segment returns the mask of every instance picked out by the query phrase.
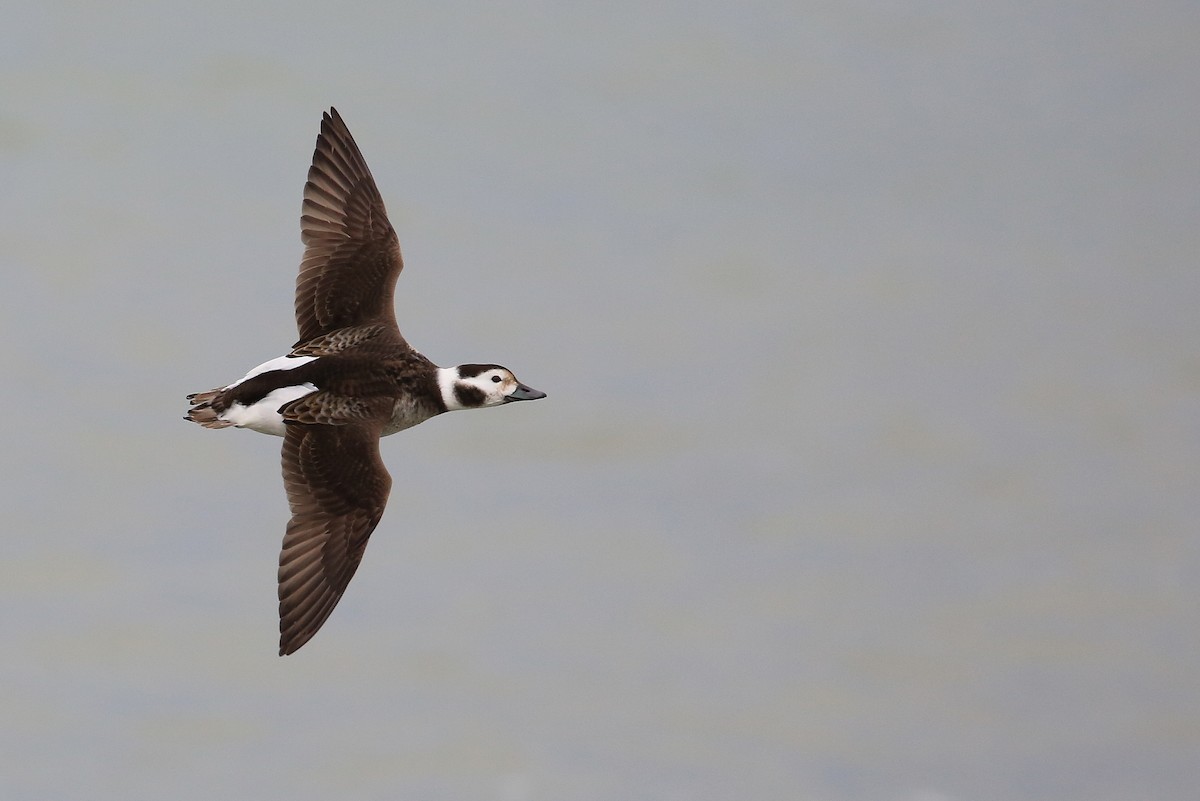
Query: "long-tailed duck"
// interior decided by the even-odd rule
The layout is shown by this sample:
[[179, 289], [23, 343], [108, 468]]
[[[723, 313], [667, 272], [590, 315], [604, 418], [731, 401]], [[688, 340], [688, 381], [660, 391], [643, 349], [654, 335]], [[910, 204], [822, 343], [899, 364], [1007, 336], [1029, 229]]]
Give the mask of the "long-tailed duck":
[[394, 313], [394, 287], [403, 266], [397, 235], [388, 220], [382, 198], [355, 141], [336, 109], [324, 114], [304, 192], [300, 232], [305, 248], [296, 283], [295, 311], [300, 337], [289, 354], [263, 363], [229, 386], [191, 395], [187, 419], [212, 429], [234, 426], [283, 437], [282, 471], [291, 512], [279, 561], [280, 656], [295, 652], [319, 630], [338, 602], [360, 562], [367, 540], [381, 519], [392, 482], [379, 453], [380, 437], [396, 433], [446, 411], [481, 408], [543, 398], [546, 394], [522, 384], [509, 369], [493, 364], [467, 364], [443, 369], [412, 348], [400, 333]]

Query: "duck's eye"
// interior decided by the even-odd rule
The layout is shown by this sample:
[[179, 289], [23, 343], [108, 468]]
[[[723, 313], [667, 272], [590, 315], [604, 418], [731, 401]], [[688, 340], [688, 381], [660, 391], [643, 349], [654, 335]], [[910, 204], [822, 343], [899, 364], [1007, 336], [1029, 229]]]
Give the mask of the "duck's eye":
[[499, 383], [502, 381], [501, 377], [497, 375], [493, 375], [491, 379], [493, 383]]

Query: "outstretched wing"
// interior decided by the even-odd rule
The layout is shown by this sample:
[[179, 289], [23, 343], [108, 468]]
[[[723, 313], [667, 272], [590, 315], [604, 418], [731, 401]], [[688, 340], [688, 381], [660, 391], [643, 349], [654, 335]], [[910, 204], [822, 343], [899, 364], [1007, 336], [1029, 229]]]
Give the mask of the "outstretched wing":
[[380, 455], [379, 444], [382, 421], [343, 425], [288, 424], [282, 450], [283, 477], [291, 511], [279, 561], [280, 655], [291, 654], [307, 642], [321, 627], [338, 602], [360, 563], [368, 538], [382, 517], [392, 482]]
[[397, 235], [388, 220], [384, 204], [362, 154], [338, 112], [332, 108], [324, 116], [304, 191], [301, 225], [302, 240], [306, 247], [297, 277], [295, 307], [299, 336], [298, 345], [338, 329], [374, 322], [385, 322], [395, 329], [394, 286], [403, 266]]

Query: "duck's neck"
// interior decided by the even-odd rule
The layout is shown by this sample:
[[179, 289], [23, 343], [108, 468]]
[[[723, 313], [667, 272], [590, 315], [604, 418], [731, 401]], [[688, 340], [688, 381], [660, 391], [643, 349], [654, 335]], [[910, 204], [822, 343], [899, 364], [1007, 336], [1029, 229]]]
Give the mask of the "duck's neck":
[[459, 368], [455, 367], [438, 367], [436, 372], [437, 382], [442, 402], [447, 411], [463, 410], [469, 408], [461, 402], [456, 391], [456, 385], [460, 377]]

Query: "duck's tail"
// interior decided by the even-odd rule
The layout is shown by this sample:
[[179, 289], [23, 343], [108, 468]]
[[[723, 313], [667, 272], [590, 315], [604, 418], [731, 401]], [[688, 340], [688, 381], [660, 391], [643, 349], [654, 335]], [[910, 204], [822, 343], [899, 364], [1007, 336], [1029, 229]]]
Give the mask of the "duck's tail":
[[233, 424], [218, 417], [218, 411], [211, 406], [213, 402], [223, 391], [223, 387], [204, 392], [188, 395], [187, 399], [191, 405], [185, 418], [197, 423], [206, 428], [218, 429], [229, 427]]

